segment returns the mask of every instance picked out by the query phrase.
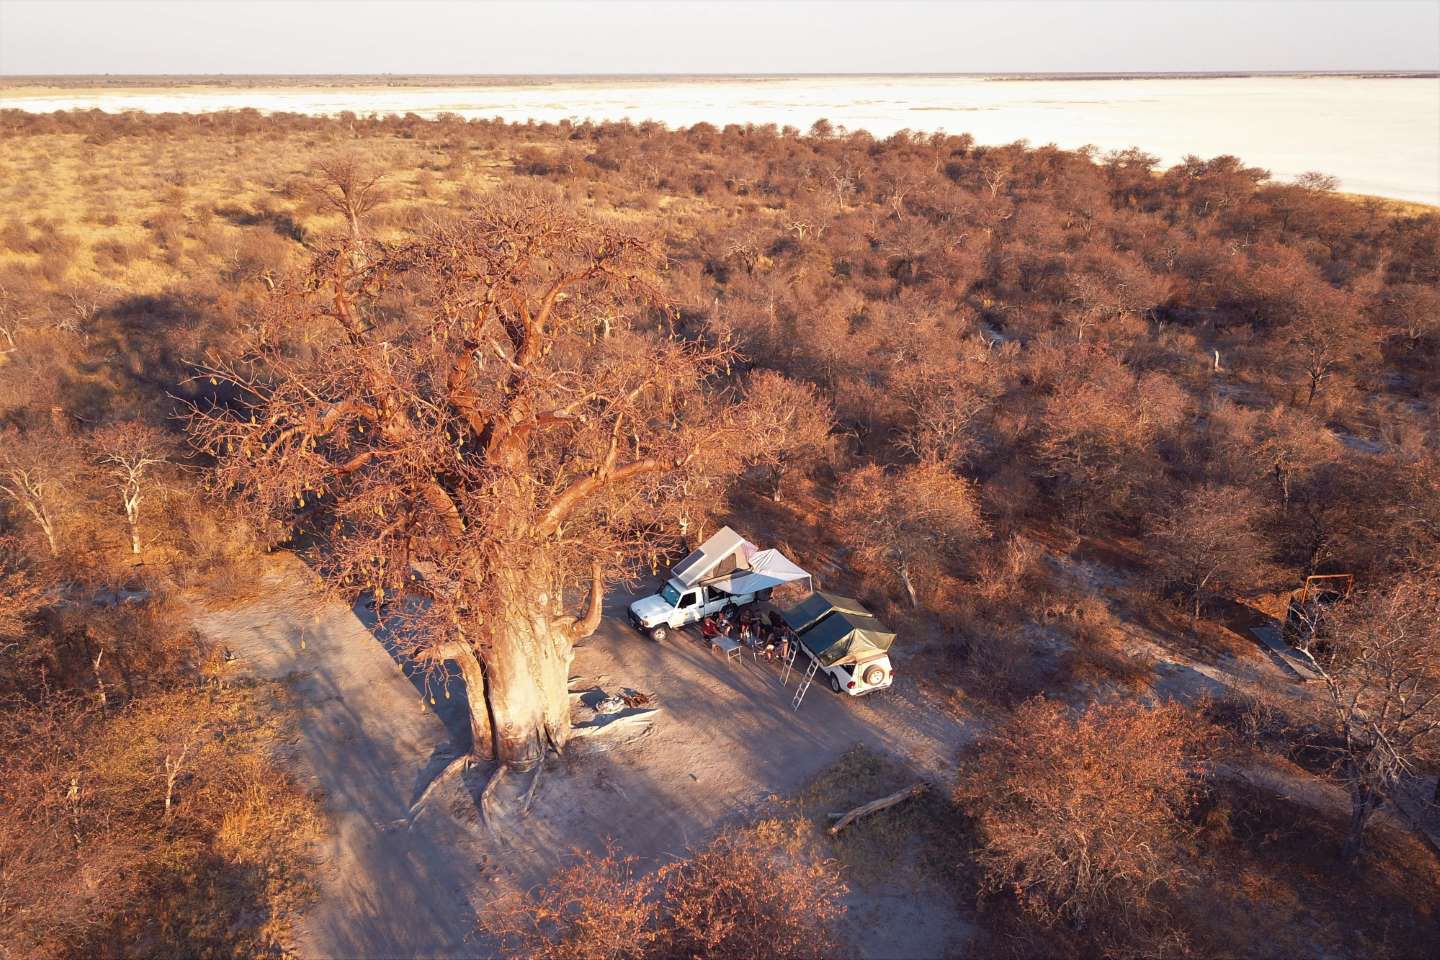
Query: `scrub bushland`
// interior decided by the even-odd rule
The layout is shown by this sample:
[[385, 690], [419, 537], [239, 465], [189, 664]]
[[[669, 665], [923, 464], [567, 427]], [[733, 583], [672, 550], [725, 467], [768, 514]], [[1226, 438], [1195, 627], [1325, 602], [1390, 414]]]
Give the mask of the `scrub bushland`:
[[[1043, 746], [1010, 725], [1012, 714], [1060, 732], [1088, 730], [1087, 698], [1133, 700], [1154, 678], [1125, 642], [1137, 625], [1188, 655], [1218, 664], [1249, 650], [1236, 601], [1283, 594], [1310, 573], [1351, 572], [1364, 589], [1318, 657], [1344, 696], [1375, 704], [1394, 696], [1373, 652], [1432, 649], [1435, 619], [1384, 606], [1398, 597], [1426, 597], [1440, 529], [1440, 449], [1433, 424], [1440, 383], [1440, 215], [1429, 209], [1337, 194], [1324, 176], [1282, 184], [1236, 157], [1189, 158], [1167, 169], [1138, 149], [1103, 154], [906, 132], [882, 139], [832, 129], [616, 123], [521, 124], [396, 116], [26, 114], [0, 113], [0, 679], [7, 744], [6, 816], [40, 817], [71, 867], [34, 866], [24, 887], [4, 894], [7, 942], [62, 953], [129, 933], [103, 898], [129, 890], [166, 917], [197, 906], [157, 894], [174, 875], [143, 857], [112, 887], [83, 885], [132, 850], [163, 851], [164, 869], [241, 883], [258, 904], [274, 891], [246, 880], [254, 848], [227, 842], [220, 805], [262, 783], [276, 811], [302, 802], [262, 761], [261, 736], [226, 736], [202, 775], [182, 747], [129, 729], [244, 693], [216, 687], [214, 657], [156, 622], [177, 591], [243, 591], [267, 548], [300, 544], [381, 489], [368, 474], [349, 502], [305, 491], [268, 511], [214, 483], [264, 481], [184, 432], [183, 412], [241, 410], [249, 383], [276, 384], [276, 356], [299, 372], [321, 369], [336, 344], [334, 325], [306, 323], [322, 264], [366, 313], [350, 358], [373, 373], [379, 356], [425, 411], [445, 389], [421, 361], [483, 359], [488, 371], [521, 367], [523, 329], [464, 342], [468, 291], [443, 287], [452, 259], [499, 249], [475, 218], [520, 196], [587, 238], [625, 238], [645, 261], [624, 274], [648, 288], [640, 300], [604, 285], [567, 290], [536, 400], [555, 401], [564, 370], [584, 370], [612, 414], [559, 427], [552, 408], [530, 407], [524, 433], [559, 431], [529, 447], [530, 472], [476, 453], [497, 434], [477, 416], [458, 446], [437, 419], [423, 463], [450, 440], [444, 490], [475, 520], [484, 498], [470, 495], [503, 474], [536, 496], [605, 473], [652, 444], [673, 464], [680, 439], [723, 457], [734, 494], [712, 508], [768, 518], [833, 562], [835, 580], [915, 640], [914, 676], [1028, 751]], [[1209, 773], [1188, 809], [1155, 792], [1146, 814], [1198, 825], [1165, 855], [1199, 877], [1212, 869], [1235, 883], [1149, 886], [1187, 936], [1150, 944], [1243, 953], [1244, 904], [1264, 903], [1265, 923], [1278, 950], [1403, 953], [1437, 888], [1431, 854], [1370, 813], [1436, 766], [1429, 701], [1407, 716], [1405, 756], [1390, 756], [1356, 716], [1281, 705], [1275, 722], [1231, 717], [1245, 748], [1347, 787], [1364, 809], [1357, 826], [1310, 807], [1298, 812]], [[989, 897], [1059, 944], [1079, 923], [1050, 877], [1039, 901], [1016, 893], [1039, 861], [988, 808], [967, 869], [1005, 877]], [[711, 519], [619, 498], [573, 516], [641, 566], [663, 538]], [[585, 550], [551, 553], [528, 541], [529, 573], [556, 581], [543, 606], [596, 582]], [[693, 405], [728, 405], [736, 431], [784, 423], [788, 444], [706, 445]], [[497, 752], [527, 762], [546, 753], [546, 697], [536, 697]], [[661, 343], [706, 361], [634, 395]], [[49, 889], [90, 919], [36, 926], [24, 903]], [[260, 817], [277, 857], [305, 832], [299, 812]], [[518, 283], [544, 300], [543, 262], [570, 262], [547, 238]], [[1073, 717], [1015, 709], [1037, 693], [1075, 695]], [[449, 408], [483, 414], [493, 396], [461, 385]], [[227, 950], [254, 951], [265, 923], [240, 923]], [[136, 744], [108, 769], [94, 748], [119, 738]], [[1431, 689], [1430, 661], [1415, 657], [1414, 688]], [[402, 470], [388, 489], [418, 493]], [[665, 499], [657, 474], [644, 502]]]

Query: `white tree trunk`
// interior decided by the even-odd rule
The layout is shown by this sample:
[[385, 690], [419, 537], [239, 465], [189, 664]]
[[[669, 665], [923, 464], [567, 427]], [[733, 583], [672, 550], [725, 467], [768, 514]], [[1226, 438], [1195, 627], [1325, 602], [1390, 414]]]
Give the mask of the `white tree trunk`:
[[902, 560], [899, 565], [899, 572], [903, 586], [907, 594], [912, 609], [918, 608], [918, 600], [916, 591], [912, 581], [907, 561]]
[[133, 496], [127, 495], [124, 500], [124, 504], [130, 535], [132, 554], [138, 556], [141, 552], [141, 543], [138, 528], [138, 520], [139, 498], [138, 494]]

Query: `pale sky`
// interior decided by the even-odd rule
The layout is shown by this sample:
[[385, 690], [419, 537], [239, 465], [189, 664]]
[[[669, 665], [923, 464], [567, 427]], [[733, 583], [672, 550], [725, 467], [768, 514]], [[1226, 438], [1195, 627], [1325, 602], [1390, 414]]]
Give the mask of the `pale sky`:
[[1247, 71], [1252, 70], [1440, 70], [1440, 0], [1298, 0], [1099, 2], [1044, 0], [1029, 2], [923, 2], [880, 0], [813, 2], [542, 0], [523, 2], [436, 0], [0, 0], [0, 74], [429, 73], [499, 74], [686, 73]]

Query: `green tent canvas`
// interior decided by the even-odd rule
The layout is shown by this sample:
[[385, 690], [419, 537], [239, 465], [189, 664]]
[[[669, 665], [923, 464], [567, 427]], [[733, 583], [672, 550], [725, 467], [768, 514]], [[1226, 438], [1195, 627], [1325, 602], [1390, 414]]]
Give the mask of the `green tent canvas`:
[[860, 662], [888, 651], [896, 635], [854, 599], [816, 592], [783, 615], [786, 621], [797, 633], [801, 642], [827, 667], [840, 663]]
[[814, 592], [794, 607], [781, 613], [792, 630], [800, 634], [832, 611], [838, 611], [867, 617], [871, 616], [868, 610], [855, 599], [823, 592]]

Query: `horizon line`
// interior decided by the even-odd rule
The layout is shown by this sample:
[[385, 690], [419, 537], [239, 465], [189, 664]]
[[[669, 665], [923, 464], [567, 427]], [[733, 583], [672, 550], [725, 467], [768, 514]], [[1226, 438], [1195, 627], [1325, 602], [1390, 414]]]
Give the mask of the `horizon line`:
[[1348, 69], [1329, 69], [1126, 70], [1084, 71], [1044, 70], [950, 71], [766, 71], [724, 72], [710, 71], [676, 72], [641, 71], [633, 72], [523, 72], [519, 73], [409, 72], [282, 72], [142, 73], [136, 72], [92, 73], [10, 73], [0, 70], [0, 79], [37, 80], [49, 79], [212, 78], [246, 79], [255, 78], [411, 78], [434, 79], [588, 78], [690, 78], [773, 78], [846, 76], [861, 77], [1136, 77], [1176, 77], [1209, 76], [1217, 77], [1330, 75], [1335, 76], [1398, 76], [1424, 78], [1440, 77], [1440, 68], [1407, 69], [1403, 68]]

